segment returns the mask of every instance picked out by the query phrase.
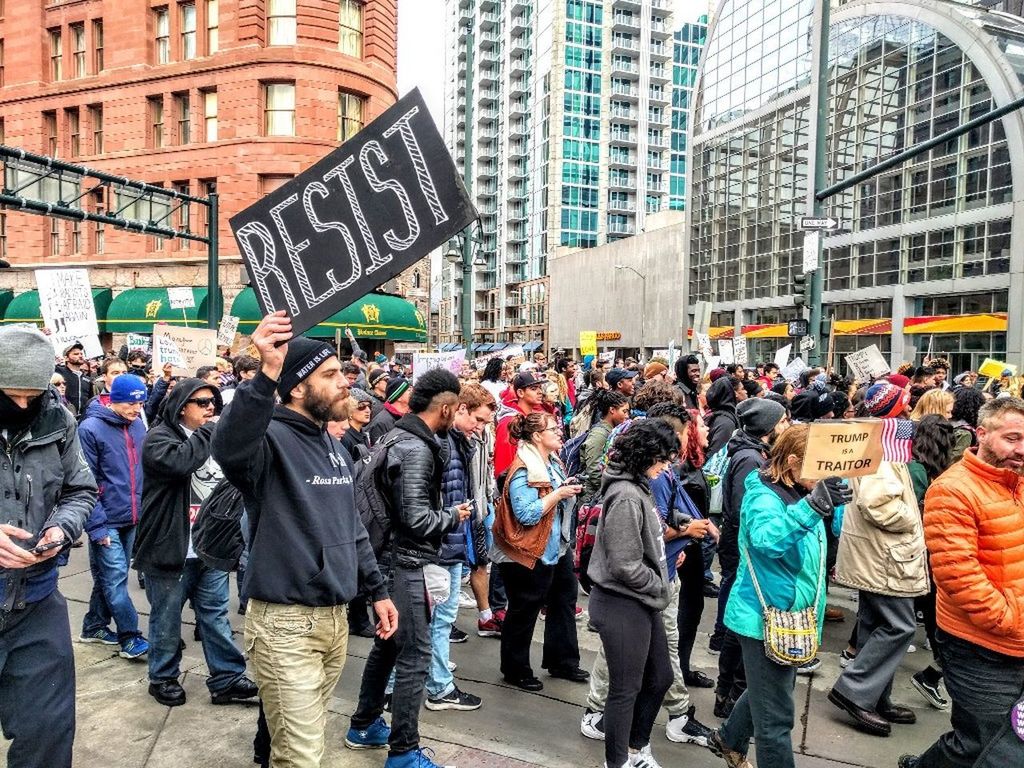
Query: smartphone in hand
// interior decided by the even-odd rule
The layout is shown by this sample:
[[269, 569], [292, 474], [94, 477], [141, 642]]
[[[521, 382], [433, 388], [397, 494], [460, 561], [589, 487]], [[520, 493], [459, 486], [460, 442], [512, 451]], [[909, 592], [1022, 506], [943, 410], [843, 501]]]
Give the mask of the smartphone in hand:
[[50, 550], [64, 546], [67, 542], [65, 538], [60, 540], [45, 544], [39, 545], [29, 550], [30, 553], [38, 555]]

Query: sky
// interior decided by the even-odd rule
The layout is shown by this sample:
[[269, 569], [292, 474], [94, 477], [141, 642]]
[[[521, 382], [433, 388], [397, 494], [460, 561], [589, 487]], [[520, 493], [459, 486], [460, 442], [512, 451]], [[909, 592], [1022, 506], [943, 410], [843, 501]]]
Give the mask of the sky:
[[[444, 89], [444, 36], [444, 0], [399, 0], [398, 61], [399, 92], [403, 95], [415, 87], [419, 87], [439, 127], [443, 125]], [[676, 23], [692, 21], [708, 10], [708, 0], [676, 0]]]

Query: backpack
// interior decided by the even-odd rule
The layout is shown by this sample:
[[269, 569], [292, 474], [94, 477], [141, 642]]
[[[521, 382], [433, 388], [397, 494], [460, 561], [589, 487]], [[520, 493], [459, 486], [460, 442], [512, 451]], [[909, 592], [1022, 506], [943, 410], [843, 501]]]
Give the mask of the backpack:
[[574, 568], [579, 582], [585, 591], [589, 593], [592, 583], [587, 572], [596, 541], [597, 531], [602, 512], [602, 504], [599, 499], [591, 503], [582, 505], [578, 512], [574, 550]]
[[583, 468], [581, 464], [581, 450], [590, 430], [588, 430], [572, 438], [563, 444], [562, 448], [559, 455], [566, 472], [566, 477], [570, 477], [579, 476]]
[[731, 458], [728, 453], [728, 443], [708, 459], [702, 468], [709, 487], [709, 515], [721, 515], [723, 511], [723, 496], [724, 480], [730, 464]]
[[388, 451], [391, 446], [406, 439], [412, 439], [408, 434], [388, 434], [370, 449], [370, 453], [356, 464], [356, 476], [354, 486], [355, 502], [362, 523], [367, 532], [375, 556], [380, 563], [390, 543], [392, 530], [390, 511], [390, 502], [382, 489], [384, 472], [386, 468]]
[[241, 492], [226, 479], [222, 479], [200, 506], [192, 531], [193, 548], [205, 565], [215, 570], [230, 572], [237, 570], [245, 545], [241, 525], [244, 506]]

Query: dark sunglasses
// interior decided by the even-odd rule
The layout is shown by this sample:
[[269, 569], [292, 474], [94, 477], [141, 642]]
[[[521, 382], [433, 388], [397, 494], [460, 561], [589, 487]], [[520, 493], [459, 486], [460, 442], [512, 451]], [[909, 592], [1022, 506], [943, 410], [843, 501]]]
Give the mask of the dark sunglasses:
[[360, 403], [356, 406], [356, 410], [370, 410], [371, 408], [371, 404], [369, 403]]
[[193, 398], [186, 400], [186, 403], [194, 404], [203, 409], [215, 404], [216, 400], [214, 397], [202, 397], [200, 398]]

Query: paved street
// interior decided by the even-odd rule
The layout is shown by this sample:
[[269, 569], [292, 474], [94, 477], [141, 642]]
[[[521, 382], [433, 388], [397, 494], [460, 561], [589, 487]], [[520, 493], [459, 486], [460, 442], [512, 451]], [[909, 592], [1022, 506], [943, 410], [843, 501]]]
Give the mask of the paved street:
[[[78, 732], [75, 749], [77, 766], [115, 768], [243, 768], [251, 763], [251, 741], [255, 728], [255, 706], [212, 707], [205, 685], [206, 670], [200, 645], [192, 639], [191, 613], [186, 607], [184, 685], [189, 698], [186, 705], [173, 709], [160, 706], [146, 693], [146, 664], [119, 659], [104, 646], [75, 644], [78, 678]], [[589, 768], [603, 764], [602, 744], [582, 738], [578, 729], [586, 688], [543, 676], [545, 691], [530, 695], [502, 684], [497, 669], [498, 642], [473, 635], [467, 644], [453, 646], [452, 657], [459, 665], [456, 675], [459, 686], [482, 697], [485, 705], [477, 712], [422, 712], [421, 727], [425, 745], [435, 749], [440, 760], [464, 768]], [[926, 747], [948, 724], [948, 714], [930, 709], [909, 684], [909, 675], [926, 665], [930, 655], [922, 649], [908, 656], [897, 679], [894, 699], [915, 709], [919, 719], [917, 726], [895, 728], [893, 738], [879, 739], [860, 734], [841, 722], [841, 714], [824, 698], [838, 671], [838, 657], [851, 628], [850, 619], [840, 625], [827, 625], [823, 669], [808, 683], [801, 678], [796, 693], [799, 716], [794, 738], [800, 768], [835, 766], [890, 768], [900, 753]], [[325, 768], [382, 766], [382, 752], [358, 753], [342, 747], [369, 642], [358, 637], [350, 642], [349, 659], [331, 710]], [[73, 632], [78, 635], [91, 585], [84, 549], [76, 549], [62, 576], [61, 589], [68, 598]], [[654, 733], [655, 755], [665, 767], [722, 767], [724, 763], [704, 749], [674, 744], [663, 738], [664, 712]], [[715, 602], [709, 600], [694, 659], [695, 666], [714, 677], [717, 663], [705, 648]], [[589, 668], [598, 646], [598, 636], [580, 627], [585, 668]], [[699, 716], [711, 725], [712, 692], [694, 691]], [[146, 613], [149, 605], [132, 577], [133, 593], [139, 611]], [[463, 609], [458, 625], [472, 633], [472, 613]], [[853, 607], [849, 593], [839, 592], [834, 601], [845, 607]], [[233, 613], [233, 623], [240, 634], [242, 618]], [[0, 754], [6, 754], [6, 745], [0, 742]], [[539, 647], [533, 657], [539, 662]]]

